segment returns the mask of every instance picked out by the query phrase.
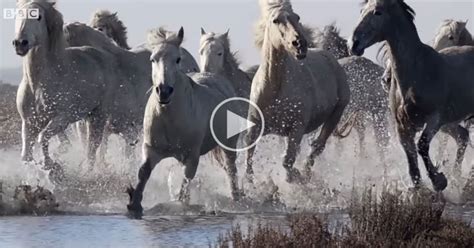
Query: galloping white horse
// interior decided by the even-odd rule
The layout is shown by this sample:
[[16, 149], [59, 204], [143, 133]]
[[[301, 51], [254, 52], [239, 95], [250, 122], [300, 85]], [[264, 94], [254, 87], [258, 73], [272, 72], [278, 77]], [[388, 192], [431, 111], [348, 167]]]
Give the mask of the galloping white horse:
[[[287, 181], [292, 182], [300, 179], [300, 172], [293, 166], [303, 135], [311, 132], [323, 125], [320, 135], [311, 145], [312, 149], [306, 163], [307, 173], [314, 163], [314, 158], [323, 151], [327, 140], [336, 128], [342, 114], [350, 99], [350, 91], [344, 70], [333, 56], [327, 52], [313, 49], [308, 50], [308, 29], [303, 27], [300, 23], [300, 18], [293, 10], [289, 0], [259, 0], [262, 14], [256, 33], [256, 42], [260, 47], [262, 55], [262, 62], [253, 80], [252, 85], [250, 99], [258, 105], [263, 112], [265, 120], [264, 134], [276, 134], [288, 138], [286, 153], [284, 157], [283, 165], [287, 171]], [[261, 130], [262, 126], [256, 125], [250, 129], [247, 135], [247, 144], [253, 144]], [[253, 174], [252, 159], [256, 147], [247, 151], [247, 174]], [[248, 116], [249, 121], [261, 124], [259, 114], [251, 109]]]
[[63, 19], [59, 11], [55, 9], [53, 2], [44, 0], [37, 0], [33, 1], [18, 1], [18, 8], [33, 8], [39, 10], [39, 15], [37, 19], [16, 19], [16, 37], [13, 42], [17, 54], [23, 57], [23, 79], [18, 89], [17, 102], [18, 110], [22, 119], [22, 161], [33, 161], [32, 149], [37, 137], [43, 150], [45, 168], [55, 167], [54, 163], [49, 154], [49, 138], [65, 130], [68, 125], [82, 119], [87, 119], [89, 134], [88, 158], [92, 163], [95, 159], [96, 150], [101, 140], [107, 113], [113, 102], [116, 89], [120, 87], [120, 79], [115, 76], [119, 73], [112, 56], [108, 53], [91, 47], [67, 48], [63, 32]]
[[[163, 159], [173, 157], [182, 163], [185, 167], [184, 172], [185, 176], [179, 196], [180, 201], [189, 202], [189, 185], [196, 173], [201, 155], [206, 154], [218, 146], [211, 133], [210, 120], [214, 109], [223, 101], [236, 95], [232, 83], [223, 77], [209, 73], [199, 73], [188, 76], [179, 69], [181, 59], [180, 46], [185, 35], [182, 27], [178, 33], [169, 32], [163, 29], [151, 31], [149, 35], [148, 42], [153, 51], [151, 56], [154, 86], [145, 110], [143, 151], [144, 161], [138, 174], [138, 183], [135, 188], [129, 187], [130, 202], [127, 206], [130, 214], [134, 217], [141, 217], [143, 209], [141, 203], [145, 186], [155, 166]], [[225, 150], [224, 156], [233, 199], [237, 200], [239, 196], [237, 177], [237, 169], [235, 163], [237, 153]], [[214, 125], [216, 132], [226, 130], [226, 115], [216, 114]], [[236, 147], [238, 136], [228, 139], [228, 146]], [[239, 107], [232, 104], [229, 108], [236, 112]]]

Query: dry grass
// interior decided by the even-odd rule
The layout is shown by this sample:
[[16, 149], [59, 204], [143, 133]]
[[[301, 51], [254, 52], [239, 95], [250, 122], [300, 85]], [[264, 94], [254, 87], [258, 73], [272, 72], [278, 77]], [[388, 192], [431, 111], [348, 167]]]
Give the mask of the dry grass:
[[16, 106], [16, 98], [17, 86], [13, 86], [8, 84], [5, 84], [0, 81], [0, 149], [20, 145], [21, 137], [21, 119], [18, 113]]
[[377, 198], [371, 190], [364, 192], [360, 197], [355, 194], [349, 211], [350, 223], [346, 226], [339, 226], [336, 231], [330, 232], [327, 222], [323, 220], [316, 214], [300, 214], [289, 217], [289, 228], [275, 227], [267, 225], [259, 225], [255, 228], [249, 228], [247, 234], [243, 234], [242, 229], [238, 226], [219, 238], [217, 246], [222, 247], [250, 248], [265, 247], [444, 247], [474, 247], [474, 230], [464, 223], [460, 221], [445, 219], [442, 216], [444, 206], [435, 202], [433, 197], [416, 195], [409, 197], [403, 196], [398, 193], [390, 193], [386, 192]]

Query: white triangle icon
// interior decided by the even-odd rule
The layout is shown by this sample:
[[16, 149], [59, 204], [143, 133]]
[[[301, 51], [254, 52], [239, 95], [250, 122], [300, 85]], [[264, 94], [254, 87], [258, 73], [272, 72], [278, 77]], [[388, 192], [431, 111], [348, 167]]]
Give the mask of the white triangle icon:
[[256, 125], [256, 124], [230, 111], [227, 111], [227, 139], [228, 139], [236, 135], [241, 133], [246, 130]]

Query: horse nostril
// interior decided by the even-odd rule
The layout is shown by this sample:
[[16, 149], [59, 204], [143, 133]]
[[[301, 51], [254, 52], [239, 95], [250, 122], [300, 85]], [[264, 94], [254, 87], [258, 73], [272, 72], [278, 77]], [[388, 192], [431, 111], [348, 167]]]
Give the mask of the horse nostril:
[[299, 47], [299, 42], [296, 40], [292, 42], [292, 45], [295, 47]]
[[22, 46], [24, 46], [28, 45], [28, 41], [26, 40], [22, 40], [21, 43]]
[[174, 89], [173, 87], [169, 87], [169, 95], [171, 95], [173, 93]]

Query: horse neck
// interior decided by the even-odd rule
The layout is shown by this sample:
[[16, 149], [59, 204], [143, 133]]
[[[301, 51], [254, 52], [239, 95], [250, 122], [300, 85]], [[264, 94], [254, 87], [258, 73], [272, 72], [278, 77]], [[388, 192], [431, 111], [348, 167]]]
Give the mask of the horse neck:
[[[419, 38], [415, 25], [405, 18], [400, 18], [400, 20], [393, 24], [388, 30], [390, 30], [386, 36], [386, 40], [390, 48], [391, 54], [391, 65], [394, 71], [394, 76], [399, 80], [395, 80], [404, 88], [403, 85], [414, 81], [406, 78], [413, 74], [409, 73], [416, 67], [415, 63], [417, 62], [414, 57], [425, 49], [424, 45]], [[407, 89], [410, 86], [405, 85]]]
[[265, 37], [262, 48], [262, 63], [259, 70], [261, 70], [263, 76], [263, 80], [260, 80], [264, 85], [263, 89], [265, 89], [265, 95], [273, 99], [277, 98], [277, 94], [279, 94], [281, 87], [285, 80], [287, 71], [286, 64], [288, 57], [288, 53], [282, 48], [277, 48], [271, 43], [270, 36], [268, 29], [265, 32]]
[[[65, 46], [63, 42], [62, 44], [58, 44], [58, 46], [51, 49], [47, 46], [38, 46], [31, 49], [28, 53], [23, 59], [23, 73], [27, 80], [33, 90], [39, 87], [44, 88], [48, 88], [45, 86], [50, 86], [55, 87], [50, 84], [54, 83], [54, 77], [64, 70], [64, 54]], [[44, 44], [49, 44], [47, 43], [41, 43]]]

